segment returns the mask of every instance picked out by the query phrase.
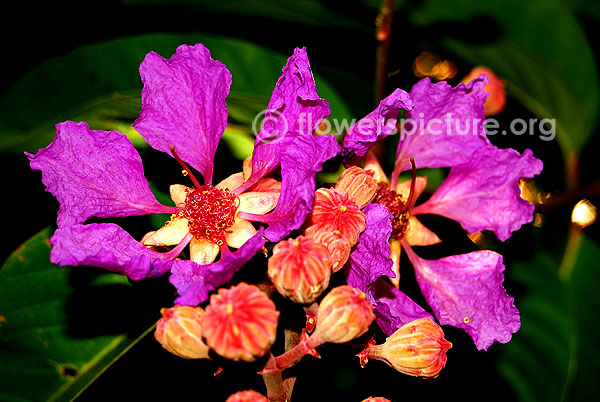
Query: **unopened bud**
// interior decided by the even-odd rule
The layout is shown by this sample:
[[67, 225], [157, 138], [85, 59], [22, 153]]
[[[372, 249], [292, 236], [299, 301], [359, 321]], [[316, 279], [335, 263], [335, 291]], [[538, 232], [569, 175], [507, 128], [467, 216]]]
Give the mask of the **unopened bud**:
[[244, 391], [240, 391], [233, 394], [225, 401], [227, 402], [268, 402], [267, 397], [253, 390], [248, 390]]
[[357, 243], [360, 233], [366, 228], [366, 216], [361, 211], [356, 203], [346, 192], [329, 189], [321, 188], [316, 191], [313, 206], [313, 210], [309, 218], [309, 226], [318, 226], [319, 230], [328, 231], [332, 232], [337, 231], [353, 246]]
[[328, 287], [331, 274], [331, 257], [327, 247], [311, 238], [300, 236], [298, 238], [281, 241], [273, 248], [273, 253], [268, 262], [268, 275], [279, 292], [284, 296], [297, 303], [306, 304], [311, 303]]
[[235, 361], [253, 361], [267, 353], [275, 340], [279, 313], [270, 299], [255, 286], [244, 283], [241, 283], [228, 289], [220, 289], [217, 294], [211, 295], [210, 302], [202, 319], [203, 336], [207, 345], [219, 355]]
[[361, 402], [391, 402], [391, 401], [383, 397], [370, 397], [366, 399]]
[[317, 324], [316, 329], [312, 336], [323, 342], [338, 343], [345, 343], [364, 334], [368, 329], [375, 318], [372, 304], [366, 299], [366, 295], [361, 291], [348, 285], [342, 285], [333, 289], [324, 297], [319, 305], [317, 313]]
[[373, 199], [378, 189], [378, 185], [374, 178], [374, 171], [365, 170], [357, 166], [351, 166], [342, 173], [336, 184], [335, 189], [339, 191], [345, 191], [356, 203], [358, 207], [362, 209], [365, 205]]
[[204, 311], [201, 307], [197, 307], [177, 305], [171, 308], [165, 308], [161, 309], [162, 318], [157, 323], [155, 333], [156, 340], [169, 352], [180, 357], [190, 359], [208, 358], [209, 349], [202, 340], [201, 321]]
[[347, 240], [342, 237], [340, 231], [329, 231], [323, 230], [321, 226], [317, 225], [313, 225], [308, 227], [305, 232], [305, 235], [326, 246], [330, 253], [332, 264], [331, 268], [334, 273], [341, 269], [347, 261], [350, 255], [351, 247]]
[[379, 345], [369, 344], [359, 355], [362, 366], [371, 358], [383, 361], [398, 371], [410, 375], [420, 377], [437, 377], [446, 364], [447, 359], [446, 352], [452, 347], [451, 343], [444, 338], [444, 333], [440, 326], [428, 318], [423, 318], [404, 325], [386, 339], [385, 343]]

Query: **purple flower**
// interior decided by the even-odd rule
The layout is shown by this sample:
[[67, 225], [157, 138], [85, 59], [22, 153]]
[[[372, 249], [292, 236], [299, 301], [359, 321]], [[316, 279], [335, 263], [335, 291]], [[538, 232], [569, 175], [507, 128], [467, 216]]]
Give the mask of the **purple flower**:
[[[439, 322], [462, 328], [471, 336], [479, 349], [486, 349], [495, 341], [507, 343], [520, 326], [520, 317], [513, 300], [502, 287], [504, 266], [500, 255], [490, 251], [479, 251], [432, 260], [419, 258], [412, 247], [432, 245], [441, 242], [438, 236], [423, 225], [416, 216], [424, 214], [437, 214], [457, 221], [469, 233], [491, 230], [503, 241], [522, 225], [531, 221], [534, 207], [520, 196], [519, 180], [541, 173], [542, 163], [527, 149], [522, 155], [511, 149], [499, 149], [490, 143], [483, 128], [486, 76], [482, 76], [467, 85], [460, 84], [454, 89], [444, 82], [432, 84], [429, 79], [420, 80], [411, 90], [410, 99], [402, 98], [406, 111], [391, 179], [387, 178], [373, 153], [366, 151], [374, 139], [383, 138], [378, 134], [357, 136], [355, 129], [350, 128], [343, 143], [345, 155], [365, 155], [364, 169], [370, 169], [380, 186], [372, 204], [363, 210], [367, 218], [367, 226], [350, 258], [346, 268], [348, 283], [363, 290], [374, 304], [380, 327], [389, 335], [402, 325], [430, 315], [398, 289], [400, 279], [399, 260], [403, 248], [415, 270], [416, 279], [425, 298]], [[426, 203], [415, 206], [415, 202], [426, 187], [426, 177], [416, 177], [416, 167], [451, 167], [450, 174]], [[413, 180], [397, 183], [400, 173], [410, 169], [413, 173]], [[396, 91], [380, 104], [389, 104], [400, 95]], [[387, 276], [396, 287], [390, 285], [382, 278]], [[364, 119], [374, 119], [372, 113]], [[382, 218], [387, 210], [387, 219]]]
[[[288, 61], [276, 86], [267, 113], [279, 113], [279, 143], [264, 144], [259, 133], [252, 158], [252, 172], [237, 173], [213, 185], [215, 151], [226, 126], [228, 114], [225, 99], [229, 92], [232, 77], [225, 65], [212, 59], [208, 50], [201, 43], [193, 46], [182, 45], [168, 61], [152, 51], [139, 67], [143, 85], [141, 114], [133, 125], [151, 147], [169, 154], [179, 162], [194, 186], [175, 184], [169, 190], [175, 206], [165, 206], [158, 202], [149, 188], [138, 153], [126, 137], [115, 131], [90, 130], [86, 123], [65, 122], [58, 124], [56, 137], [51, 144], [34, 155], [27, 153], [32, 169], [42, 170], [42, 181], [60, 203], [57, 222], [58, 227], [51, 240], [51, 260], [58, 265], [93, 265], [126, 275], [135, 280], [158, 276], [168, 271], [180, 295], [176, 302], [182, 304], [197, 304], [208, 298], [208, 292], [228, 281], [235, 272], [264, 246], [264, 236], [278, 241], [297, 228], [310, 209], [314, 192], [314, 177], [326, 160], [336, 155], [340, 149], [333, 136], [313, 136], [314, 129], [329, 112], [328, 103], [317, 96], [305, 50], [298, 48]], [[156, 213], [171, 213], [171, 218], [162, 228], [146, 234], [139, 242], [115, 223], [85, 223], [90, 218], [112, 218]], [[314, 121], [301, 132], [296, 129], [296, 120], [308, 114]], [[264, 176], [281, 167], [281, 183]], [[251, 220], [266, 222], [267, 228], [255, 229]], [[181, 253], [188, 245], [190, 260], [178, 259]], [[201, 184], [188, 165], [200, 173], [203, 179]]]

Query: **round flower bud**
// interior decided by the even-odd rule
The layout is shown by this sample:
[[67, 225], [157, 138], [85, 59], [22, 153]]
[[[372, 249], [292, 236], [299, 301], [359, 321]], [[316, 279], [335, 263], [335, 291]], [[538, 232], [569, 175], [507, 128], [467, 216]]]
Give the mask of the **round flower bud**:
[[348, 285], [343, 285], [333, 289], [324, 297], [319, 305], [317, 312], [317, 322], [316, 329], [312, 336], [323, 342], [338, 343], [345, 343], [365, 333], [375, 318], [372, 304], [366, 299], [366, 295], [361, 291]]
[[279, 293], [297, 303], [306, 304], [312, 303], [328, 286], [331, 273], [331, 257], [327, 247], [311, 238], [300, 236], [298, 238], [281, 241], [273, 248], [273, 255], [269, 258], [267, 273]]
[[321, 226], [316, 225], [307, 227], [305, 235], [326, 246], [330, 253], [332, 264], [331, 268], [334, 273], [341, 269], [347, 261], [350, 255], [351, 247], [347, 240], [344, 239], [339, 231], [333, 231], [323, 230]]
[[202, 319], [203, 336], [207, 345], [219, 355], [235, 361], [241, 360], [251, 362], [267, 353], [275, 340], [279, 313], [270, 299], [255, 286], [244, 283], [241, 283], [228, 289], [219, 289], [218, 293], [211, 296], [210, 302]]
[[386, 343], [379, 345], [369, 345], [359, 356], [363, 365], [370, 358], [381, 360], [400, 372], [417, 377], [437, 377], [445, 365], [447, 360], [446, 351], [452, 347], [451, 343], [444, 338], [444, 333], [440, 326], [428, 318], [423, 318], [404, 325], [386, 339]]
[[373, 199], [378, 189], [378, 185], [374, 178], [374, 171], [365, 170], [357, 166], [351, 166], [342, 173], [336, 184], [335, 189], [339, 191], [345, 191], [356, 203], [358, 207], [362, 209], [365, 205]]
[[383, 397], [370, 397], [366, 399], [361, 402], [391, 402], [391, 401]]
[[225, 401], [227, 402], [268, 402], [268, 399], [263, 395], [253, 390], [247, 390], [245, 391], [240, 391], [233, 394]]
[[357, 243], [360, 233], [366, 229], [366, 216], [360, 209], [356, 203], [346, 192], [333, 189], [320, 188], [316, 191], [313, 206], [313, 210], [309, 218], [308, 226], [318, 226], [319, 230], [330, 231], [330, 232], [339, 231], [342, 237], [348, 241], [351, 247]]
[[161, 309], [162, 318], [156, 323], [155, 338], [169, 352], [180, 357], [190, 359], [208, 358], [209, 349], [202, 340], [202, 334], [200, 322], [205, 311], [199, 307], [177, 305], [171, 308], [165, 308]]

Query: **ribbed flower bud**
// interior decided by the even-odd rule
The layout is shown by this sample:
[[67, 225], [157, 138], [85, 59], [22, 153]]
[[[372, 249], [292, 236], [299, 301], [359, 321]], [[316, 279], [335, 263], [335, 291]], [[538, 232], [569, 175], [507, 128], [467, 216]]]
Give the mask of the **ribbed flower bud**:
[[273, 253], [268, 262], [268, 275], [279, 292], [284, 296], [297, 303], [306, 304], [311, 303], [327, 288], [331, 274], [331, 257], [327, 247], [311, 238], [300, 236], [298, 238], [281, 241], [274, 247]]
[[351, 166], [342, 173], [336, 184], [335, 189], [339, 191], [345, 191], [356, 203], [358, 207], [362, 209], [365, 205], [373, 199], [378, 189], [378, 185], [374, 178], [374, 171], [365, 170], [357, 166]]
[[171, 308], [165, 308], [161, 309], [162, 318], [157, 323], [155, 333], [156, 340], [169, 352], [180, 357], [190, 359], [208, 358], [209, 349], [202, 340], [201, 321], [204, 311], [201, 307], [182, 306], [177, 305]]
[[347, 261], [350, 255], [351, 247], [347, 240], [342, 237], [340, 231], [335, 231], [323, 230], [321, 226], [316, 225], [307, 227], [305, 235], [326, 246], [330, 253], [332, 264], [331, 268], [334, 273], [341, 269]]
[[361, 291], [348, 285], [342, 285], [333, 289], [324, 297], [319, 305], [317, 313], [317, 322], [316, 329], [312, 336], [323, 342], [338, 343], [345, 343], [364, 334], [368, 329], [375, 317], [372, 304], [366, 299], [366, 295]]
[[356, 203], [346, 192], [333, 189], [320, 188], [316, 191], [313, 205], [313, 209], [308, 222], [309, 226], [318, 226], [319, 230], [332, 231], [339, 231], [344, 238], [350, 243], [351, 247], [357, 242], [360, 234], [366, 227], [366, 216], [361, 211]]
[[366, 364], [368, 358], [382, 360], [395, 369], [406, 374], [419, 377], [437, 377], [445, 365], [447, 360], [446, 351], [452, 347], [451, 343], [444, 338], [444, 333], [440, 326], [428, 318], [423, 318], [404, 325], [386, 339], [386, 342], [380, 345], [369, 344], [359, 355], [362, 365]]
[[244, 391], [240, 391], [233, 394], [229, 396], [226, 402], [268, 402], [267, 397], [253, 390], [248, 390]]
[[241, 283], [228, 289], [220, 289], [217, 294], [212, 295], [201, 323], [206, 344], [219, 355], [232, 360], [253, 361], [267, 353], [275, 340], [279, 313], [270, 299], [255, 286], [244, 283]]
[[383, 397], [370, 397], [366, 399], [361, 402], [391, 402], [391, 401]]

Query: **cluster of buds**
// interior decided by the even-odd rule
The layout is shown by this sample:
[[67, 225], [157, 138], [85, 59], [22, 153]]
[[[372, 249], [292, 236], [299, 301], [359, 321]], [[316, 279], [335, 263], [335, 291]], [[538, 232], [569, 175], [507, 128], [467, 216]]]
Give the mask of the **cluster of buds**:
[[[185, 358], [211, 358], [216, 356], [234, 361], [265, 362], [259, 373], [263, 376], [267, 391], [266, 396], [251, 390], [237, 392], [228, 398], [227, 402], [245, 401], [256, 402], [290, 400], [291, 386], [283, 380], [282, 372], [295, 365], [306, 355], [320, 357], [316, 349], [327, 343], [343, 344], [359, 338], [368, 332], [375, 318], [373, 306], [362, 291], [345, 284], [329, 289], [330, 278], [343, 267], [366, 224], [366, 218], [361, 209], [376, 196], [378, 189], [374, 171], [354, 167], [346, 170], [333, 188], [316, 190], [313, 210], [301, 235], [275, 244], [268, 262], [266, 286], [255, 286], [243, 282], [228, 288], [221, 288], [211, 296], [207, 307], [178, 306], [162, 310], [163, 318], [158, 322], [155, 337], [169, 352]], [[447, 351], [452, 345], [444, 339], [442, 329], [430, 319], [415, 321], [404, 326], [379, 346], [370, 340], [359, 355], [362, 367], [370, 359], [381, 360], [402, 373], [423, 377], [436, 377], [445, 364]], [[275, 290], [283, 297], [304, 310], [307, 316], [306, 327], [290, 337], [291, 328], [285, 328], [285, 351], [276, 357], [271, 350], [278, 334], [279, 311], [276, 306]], [[362, 402], [380, 402], [389, 400], [381, 397], [370, 397]]]

